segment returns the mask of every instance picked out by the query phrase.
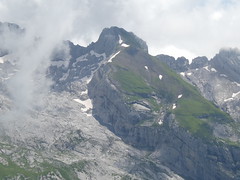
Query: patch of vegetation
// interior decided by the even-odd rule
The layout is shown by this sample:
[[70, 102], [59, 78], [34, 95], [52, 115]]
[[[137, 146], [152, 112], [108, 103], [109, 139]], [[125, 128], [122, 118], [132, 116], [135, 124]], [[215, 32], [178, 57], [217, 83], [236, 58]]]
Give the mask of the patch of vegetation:
[[152, 94], [154, 90], [151, 86], [149, 86], [141, 76], [125, 68], [122, 68], [118, 67], [118, 71], [117, 72], [113, 74], [113, 78], [118, 82], [122, 90], [125, 92], [127, 102], [131, 102], [143, 100], [148, 102], [152, 107], [153, 111], [158, 111], [160, 106], [158, 104], [154, 98], [153, 99]]
[[163, 76], [163, 78], [160, 82], [159, 79], [156, 75], [154, 78], [154, 83], [156, 91], [160, 96], [160, 97], [164, 98], [167, 103], [172, 103], [176, 101], [179, 94], [183, 94], [185, 96], [195, 96], [195, 95], [199, 96], [200, 94], [196, 88], [182, 79], [180, 75], [179, 75], [168, 67], [167, 65], [153, 58], [153, 60], [156, 64], [156, 66], [160, 66], [159, 70]]
[[226, 144], [232, 146], [239, 148], [240, 148], [240, 143], [239, 142], [235, 142], [227, 139], [219, 139], [222, 143], [223, 141], [224, 146]]
[[[152, 112], [157, 112], [160, 108], [164, 108], [171, 113], [175, 114], [176, 119], [182, 127], [186, 129], [193, 134], [205, 138], [213, 138], [213, 126], [217, 123], [230, 123], [233, 121], [230, 116], [222, 111], [212, 103], [201, 96], [197, 88], [183, 80], [177, 73], [172, 70], [164, 63], [153, 57], [147, 55], [140, 51], [133, 56], [126, 53], [121, 53], [118, 60], [113, 62], [114, 70], [111, 76], [119, 89], [123, 92], [128, 102], [141, 101], [147, 101], [151, 106]], [[176, 104], [176, 109], [172, 110], [173, 104]], [[160, 100], [160, 103], [157, 103], [156, 99], [153, 96]], [[148, 67], [148, 71], [143, 67], [147, 65]], [[183, 97], [178, 98], [179, 94]], [[161, 75], [161, 80], [159, 77]]]
[[65, 180], [68, 180], [77, 179], [77, 175], [75, 171], [84, 172], [84, 169], [87, 164], [87, 161], [83, 160], [84, 161], [79, 161], [72, 164], [71, 165], [67, 165], [63, 163], [57, 162], [54, 164], [50, 164], [46, 162], [43, 164], [42, 165], [44, 168], [44, 174], [46, 174], [50, 172], [54, 172], [58, 171], [62, 176]]
[[26, 167], [21, 167], [12, 161], [8, 158], [4, 157], [7, 161], [8, 165], [4, 165], [0, 163], [0, 179], [11, 178], [13, 178], [19, 176], [23, 178], [27, 178], [32, 180], [36, 180], [40, 179], [41, 176], [44, 176], [52, 172], [53, 173], [59, 172], [62, 176], [64, 179], [68, 180], [77, 179], [77, 176], [75, 170], [82, 172], [83, 172], [85, 167], [87, 163], [86, 161], [81, 161], [74, 163], [70, 165], [67, 165], [63, 163], [57, 162], [50, 163], [46, 162], [42, 163], [39, 167], [32, 168]]
[[126, 175], [122, 177], [121, 180], [132, 180], [132, 178], [128, 175]]
[[212, 138], [212, 132], [213, 130], [212, 125], [215, 123], [231, 123], [232, 121], [231, 117], [216, 107], [210, 102], [199, 96], [191, 96], [186, 98], [182, 98], [177, 101], [177, 107], [173, 112], [176, 116], [176, 118], [179, 122], [181, 126], [187, 129], [192, 133], [201, 137], [208, 138]]
[[29, 177], [33, 179], [38, 179], [34, 177], [36, 177], [36, 174], [34, 172], [30, 170], [26, 170], [20, 167], [14, 163], [12, 161], [8, 160], [8, 165], [4, 165], [0, 164], [0, 179], [3, 179], [7, 177], [12, 177], [20, 175], [24, 175], [25, 177]]
[[[231, 117], [226, 113], [222, 111], [209, 101], [202, 97], [197, 88], [193, 86], [185, 81], [177, 74], [163, 63], [158, 61], [157, 63], [162, 67], [163, 67], [167, 76], [164, 81], [161, 81], [159, 87], [159, 93], [162, 92], [166, 94], [165, 97], [168, 102], [175, 103], [177, 104], [177, 109], [170, 111], [175, 114], [176, 118], [179, 122], [180, 125], [188, 130], [193, 134], [199, 136], [203, 138], [213, 138], [213, 127], [214, 123], [231, 123], [232, 121]], [[179, 99], [177, 97], [180, 93], [184, 96]]]
[[153, 91], [153, 89], [149, 86], [146, 83], [143, 78], [142, 78], [136, 74], [132, 72], [127, 69], [122, 69], [119, 68], [117, 72], [114, 75], [114, 79], [116, 79], [121, 85], [122, 89], [126, 92], [131, 95], [132, 94], [136, 96], [145, 97], [143, 98], [149, 97], [149, 93], [150, 95]]

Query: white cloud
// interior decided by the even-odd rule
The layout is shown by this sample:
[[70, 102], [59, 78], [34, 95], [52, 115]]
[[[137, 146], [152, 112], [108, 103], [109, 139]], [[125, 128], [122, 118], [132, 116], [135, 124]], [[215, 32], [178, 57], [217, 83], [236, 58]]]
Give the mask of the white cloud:
[[23, 1], [11, 0], [3, 1], [7, 9], [5, 12], [0, 12], [5, 19], [4, 21], [17, 22], [25, 28], [25, 32], [20, 37], [11, 31], [6, 30], [0, 37], [0, 47], [9, 50], [11, 55], [16, 61], [17, 66], [19, 69], [13, 77], [9, 80], [7, 85], [14, 102], [14, 107], [12, 110], [15, 114], [25, 112], [30, 107], [41, 105], [41, 99], [48, 91], [52, 80], [45, 78], [47, 69], [50, 63], [51, 56], [54, 49], [60, 46], [65, 49], [67, 49], [67, 47], [62, 46], [62, 43], [71, 33], [73, 21], [75, 17], [75, 12], [69, 0], [68, 4], [54, 0], [50, 1], [45, 0], [36, 2], [27, 0]]
[[158, 55], [160, 51], [161, 53], [162, 54], [169, 55], [175, 57], [173, 58], [177, 58], [180, 57], [184, 55], [190, 62], [191, 64], [191, 60], [196, 57], [196, 55], [184, 49], [178, 48], [172, 45], [169, 45], [162, 48], [158, 49], [154, 49], [150, 48], [150, 50], [149, 48], [150, 54], [154, 55]]
[[[188, 53], [196, 55], [205, 55], [211, 58], [222, 47], [228, 46], [233, 47], [240, 47], [240, 34], [238, 33], [240, 29], [239, 20], [240, 22], [240, 2], [236, 0], [193, 0], [154, 0], [150, 1], [144, 0], [130, 0], [126, 1], [108, 0], [101, 1], [97, 0], [64, 0], [60, 1], [54, 0], [50, 1], [44, 0], [2, 0], [2, 6], [7, 7], [9, 11], [0, 11], [0, 17], [5, 21], [9, 21], [30, 26], [33, 22], [36, 15], [42, 20], [38, 27], [43, 26], [51, 21], [52, 27], [48, 29], [39, 29], [49, 33], [61, 31], [62, 28], [65, 32], [67, 26], [69, 31], [65, 33], [65, 37], [81, 43], [88, 44], [92, 41], [96, 41], [99, 34], [103, 28], [113, 26], [123, 27], [127, 30], [132, 31], [146, 41], [151, 49], [159, 49], [159, 54], [167, 46], [171, 45], [185, 51], [181, 53]], [[72, 21], [67, 19], [72, 17]]]
[[219, 11], [217, 11], [213, 13], [210, 15], [210, 17], [213, 21], [214, 20], [218, 21], [219, 20], [223, 17], [223, 13]]

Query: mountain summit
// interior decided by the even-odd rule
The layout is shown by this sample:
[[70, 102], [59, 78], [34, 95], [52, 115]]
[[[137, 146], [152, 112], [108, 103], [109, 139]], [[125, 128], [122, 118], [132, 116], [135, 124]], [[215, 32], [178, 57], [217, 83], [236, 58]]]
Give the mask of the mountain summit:
[[142, 49], [147, 52], [148, 50], [148, 48], [145, 42], [132, 33], [125, 30], [121, 28], [116, 27], [112, 27], [110, 28], [105, 28], [100, 35], [98, 40], [97, 41], [93, 46], [97, 53], [106, 53], [107, 56], [111, 55], [114, 50], [119, 46], [126, 47], [131, 46]]

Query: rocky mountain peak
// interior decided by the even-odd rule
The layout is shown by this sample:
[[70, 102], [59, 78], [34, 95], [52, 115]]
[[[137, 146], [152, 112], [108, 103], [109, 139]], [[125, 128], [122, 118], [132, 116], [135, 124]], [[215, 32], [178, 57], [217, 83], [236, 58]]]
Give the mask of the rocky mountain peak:
[[8, 55], [8, 50], [5, 46], [4, 48], [5, 40], [6, 42], [9, 37], [17, 36], [15, 37], [18, 37], [20, 35], [24, 33], [24, 29], [22, 29], [19, 25], [12, 23], [4, 22], [0, 22], [0, 57], [5, 56], [7, 53]]
[[204, 56], [202, 57], [197, 57], [193, 59], [191, 64], [190, 65], [190, 69], [194, 69], [201, 68], [207, 65], [208, 61], [208, 58]]
[[239, 83], [240, 81], [239, 77], [240, 75], [240, 70], [239, 72], [240, 64], [240, 53], [239, 49], [235, 48], [229, 49], [221, 49], [217, 55], [211, 60], [211, 64], [213, 68], [215, 68], [218, 72], [227, 76], [230, 80], [235, 81]]
[[128, 32], [122, 28], [119, 28], [115, 26], [112, 27], [104, 29], [100, 35], [99, 38], [96, 43], [92, 44], [92, 46], [94, 46], [95, 51], [99, 53], [106, 53], [107, 56], [111, 55], [118, 46], [126, 47], [133, 46], [133, 47], [141, 49], [147, 52], [148, 52], [148, 48], [146, 42], [139, 38], [133, 33], [132, 32]]
[[221, 48], [223, 49], [220, 49], [219, 53], [217, 54], [225, 57], [237, 56], [235, 55], [239, 56], [240, 52], [240, 50], [237, 48], [227, 48], [229, 49], [225, 48]]
[[176, 59], [173, 57], [166, 55], [157, 55], [156, 57], [161, 61], [165, 63], [174, 70], [178, 72], [182, 72], [187, 70], [189, 66], [189, 60], [184, 57], [180, 57]]
[[16, 24], [12, 23], [4, 22], [0, 22], [0, 34], [1, 34], [5, 31], [16, 32], [14, 33], [18, 32], [19, 32], [19, 33], [24, 31], [24, 29], [20, 28], [20, 26]]

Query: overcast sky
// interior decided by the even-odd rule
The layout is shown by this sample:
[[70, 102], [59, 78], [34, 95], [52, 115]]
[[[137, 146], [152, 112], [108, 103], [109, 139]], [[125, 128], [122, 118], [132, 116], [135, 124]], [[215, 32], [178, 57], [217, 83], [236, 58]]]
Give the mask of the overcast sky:
[[101, 30], [106, 27], [115, 26], [124, 27], [127, 31], [131, 31], [147, 42], [151, 54], [161, 54], [163, 53], [175, 56], [185, 56], [189, 58], [205, 55], [211, 57], [218, 52], [221, 47], [240, 47], [240, 0], [142, 0], [0, 0], [0, 21], [4, 22], [8, 21], [17, 23], [24, 27], [35, 27], [36, 34], [47, 34], [60, 33], [59, 39], [70, 39], [83, 45], [87, 45], [92, 41], [96, 41]]

